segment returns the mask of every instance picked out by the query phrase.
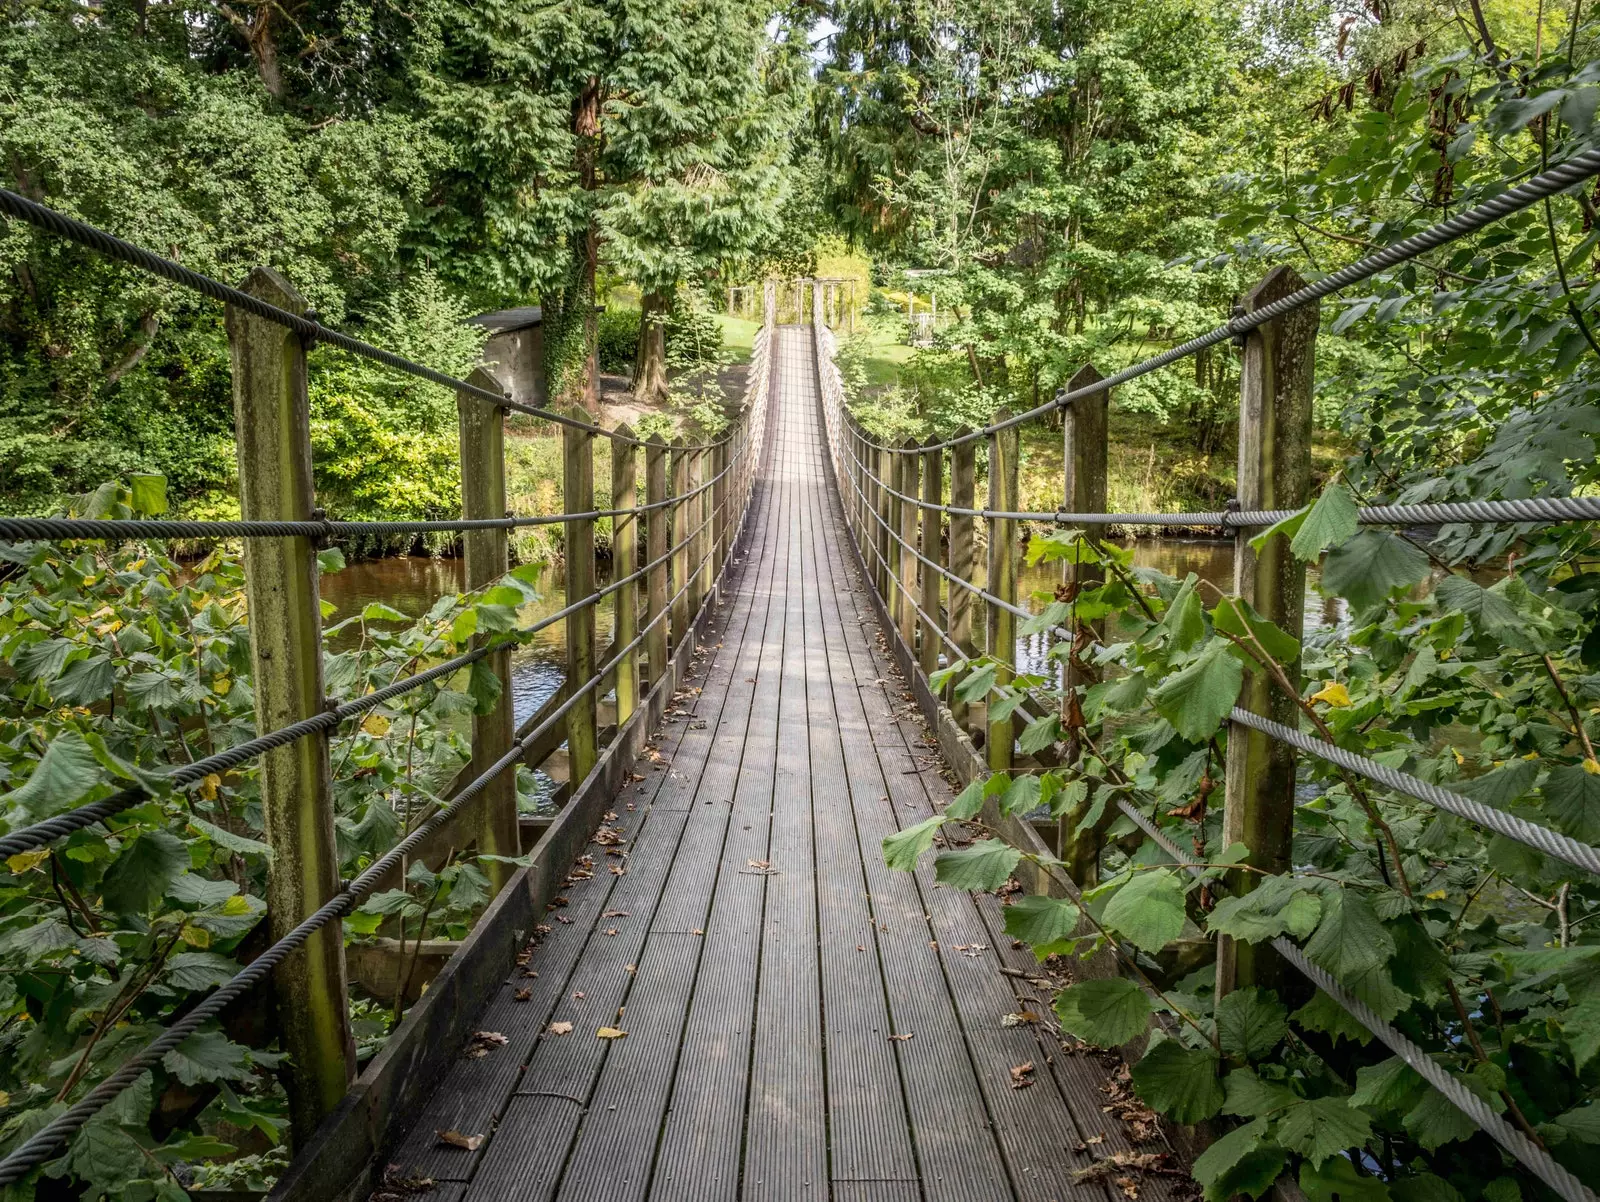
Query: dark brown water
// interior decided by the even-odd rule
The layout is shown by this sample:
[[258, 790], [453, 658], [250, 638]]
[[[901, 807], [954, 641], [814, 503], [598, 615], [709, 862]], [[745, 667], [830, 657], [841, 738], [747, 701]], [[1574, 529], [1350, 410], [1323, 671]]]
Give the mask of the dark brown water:
[[[441, 595], [460, 593], [464, 584], [464, 562], [458, 558], [399, 557], [355, 562], [339, 572], [322, 576], [321, 597], [338, 608], [326, 622], [330, 624], [360, 612], [369, 602], [380, 601], [411, 617], [422, 617]], [[515, 715], [518, 723], [533, 713], [558, 689], [564, 678], [565, 652], [565, 620], [559, 620], [544, 628], [514, 654], [512, 688]], [[522, 625], [530, 626], [566, 606], [565, 576], [556, 568], [545, 568], [536, 581], [540, 599], [523, 607], [519, 614]], [[609, 598], [601, 602], [597, 619], [597, 640], [603, 650], [613, 636], [614, 604]]]

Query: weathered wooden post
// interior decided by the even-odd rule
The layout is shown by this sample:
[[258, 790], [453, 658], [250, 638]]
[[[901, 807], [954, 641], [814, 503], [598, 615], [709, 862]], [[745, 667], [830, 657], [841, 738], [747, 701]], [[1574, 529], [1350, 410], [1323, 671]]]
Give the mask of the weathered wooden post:
[[921, 495], [924, 505], [921, 515], [920, 538], [920, 553], [927, 562], [920, 564], [922, 576], [920, 605], [926, 616], [922, 623], [919, 662], [924, 675], [931, 675], [938, 667], [942, 643], [939, 629], [941, 577], [930, 565], [941, 562], [941, 540], [942, 514], [936, 507], [942, 502], [942, 453], [935, 438], [929, 438], [929, 447], [921, 453]]
[[[457, 395], [463, 519], [502, 518], [507, 512], [504, 460], [504, 408], [465, 390]], [[500, 681], [500, 697], [491, 713], [474, 716], [470, 772], [475, 779], [510, 751], [514, 738], [515, 721], [512, 702], [510, 646], [491, 652], [485, 663]], [[515, 772], [506, 771], [492, 778], [477, 803], [477, 821], [472, 824], [479, 852], [508, 857], [521, 855]], [[463, 532], [466, 589], [484, 589], [509, 571], [509, 538], [506, 529], [480, 529]], [[484, 867], [496, 893], [515, 872], [514, 865], [489, 860]], [[481, 367], [473, 372], [467, 383], [498, 393], [502, 386]], [[480, 645], [485, 636], [475, 636], [475, 645]]]
[[877, 519], [874, 523], [874, 539], [877, 550], [878, 591], [893, 619], [893, 598], [890, 590], [891, 582], [888, 576], [891, 552], [890, 530], [897, 528], [889, 488], [893, 478], [894, 456], [887, 448], [876, 451], [877, 468], [875, 486], [875, 495]]
[[[297, 333], [231, 305], [224, 316], [231, 354], [241, 515], [246, 520], [312, 520], [315, 508], [304, 344]], [[318, 549], [310, 536], [286, 536], [245, 540], [245, 564], [257, 730], [272, 731], [324, 712]], [[327, 736], [315, 733], [263, 754], [260, 760], [260, 792], [267, 842], [274, 852], [266, 892], [272, 937], [279, 940], [334, 896], [339, 884]], [[355, 1072], [355, 1047], [349, 1024], [342, 927], [334, 922], [315, 934], [274, 972], [282, 1046], [291, 1055], [288, 1090], [294, 1140], [300, 1146], [343, 1097]], [[307, 305], [286, 279], [270, 269], [257, 267], [243, 283], [243, 290], [280, 308], [304, 314]]]
[[[638, 503], [638, 448], [631, 440], [634, 433], [627, 424], [618, 427], [611, 449], [611, 509], [618, 510], [634, 508]], [[638, 570], [638, 516], [618, 514], [612, 518], [612, 575], [620, 581]], [[635, 581], [619, 585], [614, 594], [614, 643], [619, 653], [637, 637], [639, 584]], [[638, 655], [636, 651], [623, 654], [615, 670], [616, 722], [619, 730], [636, 710], [639, 696]]]
[[915, 440], [908, 439], [897, 457], [900, 475], [899, 491], [910, 500], [901, 500], [898, 507], [899, 557], [898, 571], [901, 583], [899, 590], [899, 632], [910, 654], [916, 655], [915, 639], [918, 622], [916, 609], [918, 561], [916, 555], [919, 509], [916, 500], [919, 496], [920, 449]]
[[658, 432], [648, 440], [646, 451], [646, 504], [652, 506], [646, 518], [646, 561], [651, 565], [645, 578], [646, 605], [645, 620], [649, 626], [644, 645], [651, 687], [662, 679], [668, 658], [669, 636], [668, 619], [655, 620], [667, 610], [668, 595], [668, 565], [666, 559], [669, 550], [671, 521], [668, 507], [662, 503], [668, 500], [668, 447]]
[[[1297, 509], [1309, 500], [1314, 354], [1320, 306], [1313, 303], [1268, 322], [1246, 335], [1242, 355], [1237, 499], [1243, 509]], [[1291, 748], [1263, 734], [1233, 723], [1228, 730], [1222, 844], [1243, 843], [1249, 850], [1249, 862], [1267, 874], [1288, 871], [1293, 823], [1295, 763]], [[1291, 554], [1288, 538], [1275, 537], [1257, 554], [1249, 543], [1255, 531], [1242, 528], [1235, 535], [1235, 591], [1264, 617], [1298, 639], [1303, 631], [1305, 565]], [[1236, 987], [1271, 983], [1281, 966], [1263, 949], [1224, 938], [1219, 940], [1216, 982], [1219, 997]], [[1276, 688], [1265, 671], [1247, 672], [1238, 706], [1292, 727], [1298, 722], [1296, 702]], [[1252, 312], [1305, 286], [1291, 268], [1275, 267], [1243, 301], [1244, 312]], [[1255, 887], [1255, 874], [1232, 872], [1227, 882], [1237, 894]], [[1301, 665], [1297, 659], [1282, 666], [1298, 690]]]
[[[594, 509], [593, 466], [593, 434], [586, 429], [564, 426], [564, 512], [569, 515], [590, 512]], [[592, 688], [566, 712], [569, 773], [569, 797], [574, 795], [598, 759], [597, 699]], [[569, 605], [589, 596], [595, 589], [594, 519], [569, 517], [565, 523], [566, 597]], [[595, 672], [595, 604], [588, 604], [565, 618], [567, 664], [566, 683], [571, 697], [591, 681]]]
[[[974, 509], [975, 488], [976, 440], [970, 438], [971, 430], [963, 425], [955, 434], [956, 444], [952, 447], [950, 503], [952, 509]], [[975, 561], [974, 518], [969, 514], [951, 512], [949, 521], [947, 570], [957, 579], [972, 583]], [[948, 589], [949, 634], [951, 640], [969, 657], [975, 650], [972, 635], [972, 616], [974, 596], [971, 591], [952, 582]], [[966, 731], [970, 708], [954, 694], [957, 681], [951, 681], [948, 701], [958, 728]]]
[[706, 454], [704, 450], [696, 449], [688, 455], [688, 488], [694, 494], [688, 506], [689, 549], [688, 564], [688, 610], [691, 622], [699, 612], [704, 588], [703, 558], [706, 541], [705, 523], [707, 491], [702, 489], [706, 476], [705, 470]]
[[[1020, 433], [1015, 426], [991, 434], [989, 449], [989, 510], [1013, 511], [1017, 510]], [[988, 518], [988, 590], [997, 601], [1014, 605], [1016, 597], [1016, 521], [1009, 518]], [[1015, 673], [1015, 614], [994, 601], [988, 605], [987, 652], [999, 664], [995, 683], [1008, 685]], [[1013, 762], [1014, 741], [1012, 715], [1008, 714], [1001, 720], [987, 722], [986, 759], [992, 771], [1009, 771]], [[995, 416], [1001, 422], [1007, 415], [1003, 410]]]
[[675, 499], [670, 511], [672, 518], [671, 550], [671, 640], [674, 648], [680, 645], [687, 631], [691, 611], [685, 586], [688, 580], [690, 551], [688, 534], [692, 516], [686, 496], [689, 486], [688, 453], [684, 448], [681, 436], [672, 443], [671, 458], [671, 494]]
[[[1063, 409], [1063, 509], [1075, 513], [1104, 513], [1107, 505], [1107, 452], [1109, 390], [1076, 399]], [[1077, 840], [1072, 837], [1091, 801], [1087, 800], [1061, 817], [1058, 833], [1058, 856], [1067, 863], [1070, 875], [1080, 886], [1094, 883], [1098, 863], [1099, 833], [1087, 830]], [[1068, 762], [1076, 762], [1080, 751], [1082, 711], [1078, 690], [1094, 682], [1084, 677], [1073, 655], [1063, 667], [1066, 695], [1062, 704], [1061, 721], [1069, 742]], [[1071, 595], [1099, 584], [1104, 577], [1098, 565], [1069, 563], [1064, 564], [1064, 581]], [[1092, 365], [1085, 365], [1068, 381], [1068, 392], [1096, 385], [1102, 378]], [[1104, 537], [1104, 524], [1085, 524], [1085, 536], [1096, 543]], [[1098, 638], [1104, 623], [1082, 624]]]

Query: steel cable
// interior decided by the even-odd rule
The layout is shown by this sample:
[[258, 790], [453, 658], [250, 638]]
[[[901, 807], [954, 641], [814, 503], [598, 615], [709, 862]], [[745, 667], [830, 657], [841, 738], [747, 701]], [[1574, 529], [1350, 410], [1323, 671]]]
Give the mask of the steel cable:
[[[630, 445], [647, 446], [649, 441], [622, 434], [568, 415], [511, 402], [505, 394], [481, 388], [325, 326], [312, 317], [291, 312], [9, 190], [0, 187], [0, 212], [113, 259], [127, 264], [291, 330], [307, 342], [323, 342], [408, 375], [427, 380], [457, 392], [473, 395], [501, 406]], [[705, 450], [717, 444], [703, 443], [678, 447], [682, 450]]]
[[379, 883], [384, 875], [482, 792], [492, 780], [521, 760], [526, 751], [644, 641], [644, 636], [669, 614], [672, 606], [688, 589], [715, 551], [709, 548], [665, 607], [638, 632], [637, 636], [537, 727], [465, 787], [452, 801], [359, 875], [350, 884], [263, 953], [93, 1089], [72, 1107], [0, 1160], [0, 1185], [10, 1185], [47, 1160], [100, 1110], [203, 1025], [263, 979], [321, 928], [346, 914]]

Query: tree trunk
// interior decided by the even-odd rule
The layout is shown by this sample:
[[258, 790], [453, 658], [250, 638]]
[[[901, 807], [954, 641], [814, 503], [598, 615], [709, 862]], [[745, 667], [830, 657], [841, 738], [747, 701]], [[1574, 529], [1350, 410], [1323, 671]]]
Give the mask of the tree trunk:
[[632, 390], [637, 402], [659, 405], [665, 404], [669, 395], [664, 343], [664, 327], [668, 306], [667, 298], [660, 292], [653, 291], [642, 294], [640, 329], [632, 379]]
[[[583, 307], [579, 317], [584, 349], [582, 368], [582, 403], [590, 412], [599, 412], [598, 369], [598, 316], [595, 306], [598, 251], [598, 230], [591, 199], [582, 236], [579, 291]], [[577, 165], [581, 188], [592, 194], [597, 187], [598, 172], [597, 167], [602, 96], [600, 78], [592, 77], [575, 103], [573, 113], [573, 129], [577, 139]]]

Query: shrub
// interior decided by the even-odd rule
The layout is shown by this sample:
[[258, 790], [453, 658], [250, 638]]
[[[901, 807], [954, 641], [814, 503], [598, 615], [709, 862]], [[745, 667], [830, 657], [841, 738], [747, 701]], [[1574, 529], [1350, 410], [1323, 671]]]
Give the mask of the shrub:
[[609, 308], [600, 314], [598, 330], [598, 356], [600, 371], [621, 374], [631, 370], [638, 344], [641, 315], [637, 308]]

